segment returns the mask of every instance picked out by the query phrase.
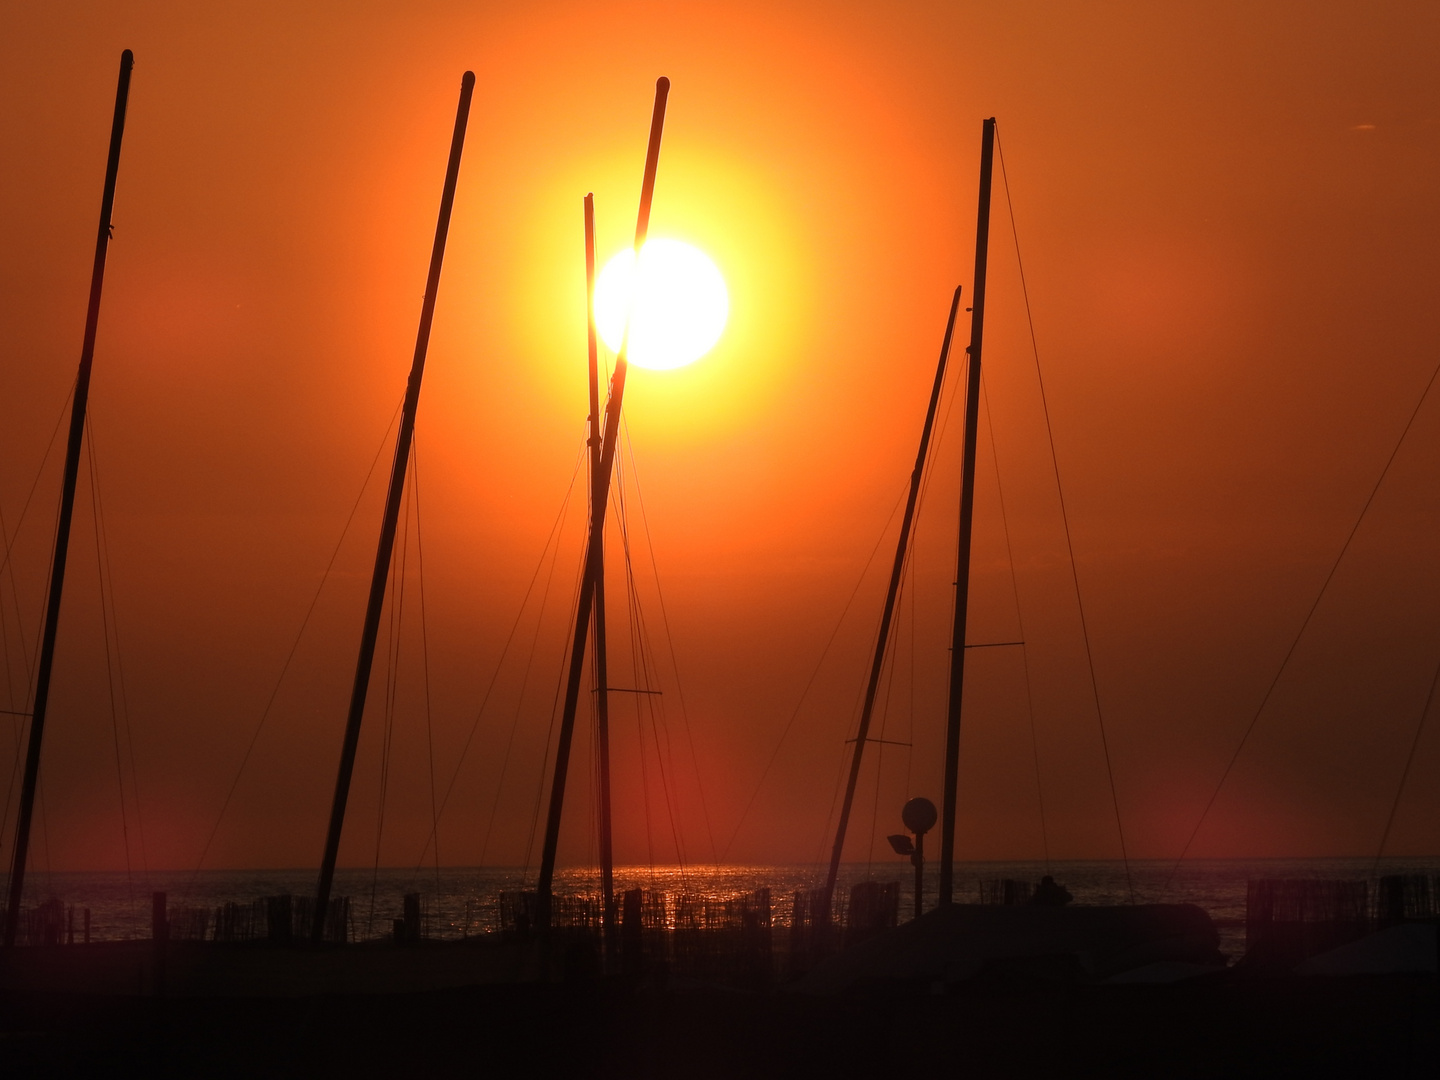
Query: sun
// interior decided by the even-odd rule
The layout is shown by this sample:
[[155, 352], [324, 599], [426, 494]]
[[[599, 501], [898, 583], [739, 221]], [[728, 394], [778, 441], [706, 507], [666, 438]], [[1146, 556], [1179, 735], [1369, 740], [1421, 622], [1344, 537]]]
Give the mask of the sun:
[[703, 252], [686, 242], [657, 237], [644, 244], [639, 261], [639, 285], [632, 313], [629, 309], [636, 278], [634, 251], [626, 249], [609, 260], [597, 278], [595, 289], [596, 327], [609, 349], [619, 352], [628, 313], [631, 318], [627, 357], [634, 365], [657, 370], [679, 368], [701, 357], [715, 345], [724, 329], [729, 309], [728, 291], [718, 268]]

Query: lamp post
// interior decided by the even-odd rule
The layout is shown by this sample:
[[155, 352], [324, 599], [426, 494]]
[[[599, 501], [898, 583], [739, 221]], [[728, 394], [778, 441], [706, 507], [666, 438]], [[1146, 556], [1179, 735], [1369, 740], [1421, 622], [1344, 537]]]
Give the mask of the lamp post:
[[938, 812], [933, 802], [923, 797], [917, 797], [909, 800], [902, 809], [902, 822], [914, 835], [914, 840], [904, 834], [889, 835], [887, 839], [897, 854], [909, 856], [915, 869], [914, 914], [917, 919], [922, 915], [924, 861], [923, 837], [938, 821]]

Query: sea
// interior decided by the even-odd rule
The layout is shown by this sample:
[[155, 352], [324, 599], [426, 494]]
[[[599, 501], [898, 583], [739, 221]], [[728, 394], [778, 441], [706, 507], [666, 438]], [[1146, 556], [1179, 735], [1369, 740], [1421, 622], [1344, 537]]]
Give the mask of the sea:
[[[955, 901], [980, 902], [984, 884], [1010, 880], [1035, 884], [1046, 874], [1066, 888], [1078, 904], [1187, 903], [1206, 909], [1218, 927], [1222, 951], [1235, 960], [1244, 953], [1247, 883], [1267, 879], [1340, 879], [1376, 883], [1384, 874], [1440, 874], [1440, 858], [1312, 858], [1162, 861], [957, 862], [955, 873]], [[150, 938], [153, 893], [165, 892], [168, 911], [214, 909], [228, 903], [248, 904], [269, 896], [313, 896], [317, 875], [312, 869], [95, 872], [48, 872], [37, 869], [27, 876], [23, 908], [54, 899], [75, 911], [77, 942], [84, 910], [88, 910], [91, 941]], [[534, 889], [535, 871], [521, 867], [423, 868], [337, 869], [332, 895], [350, 897], [352, 936], [360, 941], [391, 936], [394, 921], [403, 915], [405, 894], [420, 893], [427, 937], [456, 940], [499, 931], [502, 893]], [[826, 867], [814, 864], [781, 866], [711, 865], [616, 867], [615, 890], [643, 888], [675, 896], [721, 900], [769, 887], [776, 922], [788, 924], [794, 892], [822, 886]], [[902, 922], [914, 914], [914, 871], [899, 859], [889, 864], [842, 864], [836, 895], [842, 898], [861, 881], [898, 881]], [[600, 888], [598, 871], [557, 870], [554, 886], [556, 894], [596, 895]], [[933, 862], [926, 867], [922, 903], [926, 911], [935, 905], [938, 868]]]

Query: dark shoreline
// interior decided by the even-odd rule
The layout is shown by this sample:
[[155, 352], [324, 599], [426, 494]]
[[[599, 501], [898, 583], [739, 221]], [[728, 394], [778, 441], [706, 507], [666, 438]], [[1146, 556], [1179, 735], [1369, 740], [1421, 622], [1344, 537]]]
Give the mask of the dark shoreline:
[[159, 1077], [471, 1077], [500, 1067], [539, 1076], [657, 1077], [886, 1076], [917, 1070], [931, 1075], [977, 1077], [1109, 1076], [1114, 1077], [1428, 1077], [1440, 1074], [1440, 984], [1430, 974], [1335, 978], [1263, 977], [1232, 971], [1169, 986], [1044, 985], [1001, 971], [942, 996], [924, 987], [891, 984], [837, 997], [609, 981], [574, 984], [504, 984], [412, 993], [255, 997], [125, 997], [30, 991], [0, 993], [0, 1073], [8, 1077], [136, 1076]]

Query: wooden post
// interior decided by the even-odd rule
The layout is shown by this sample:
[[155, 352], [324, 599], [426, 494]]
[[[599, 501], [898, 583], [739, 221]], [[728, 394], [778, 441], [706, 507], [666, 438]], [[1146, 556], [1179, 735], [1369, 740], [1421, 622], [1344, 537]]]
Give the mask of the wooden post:
[[943, 805], [938, 900], [942, 906], [953, 903], [953, 868], [958, 786], [958, 757], [963, 690], [975, 468], [979, 401], [995, 120], [990, 118], [983, 121], [970, 344], [967, 349], [968, 362], [960, 516], [945, 753]]
[[154, 958], [154, 989], [156, 996], [163, 996], [166, 988], [166, 964], [168, 948], [169, 930], [167, 911], [167, 897], [165, 892], [155, 890], [152, 894], [152, 943]]
[[923, 911], [923, 884], [924, 862], [923, 833], [915, 837], [915, 849], [912, 860], [915, 870], [914, 903], [914, 918], [919, 920]]
[[[601, 543], [626, 378], [629, 320], [616, 360], [606, 412], [598, 474], [593, 488], [589, 540], [579, 600], [551, 792], [536, 897], [536, 924], [543, 935], [549, 932], [553, 881], [568, 764], [585, 655], [587, 633], [602, 554]], [[657, 84], [634, 243], [637, 265], [647, 234], [670, 80], [662, 76]]]
[[413, 360], [404, 401], [365, 618], [326, 841], [323, 855], [310, 938], [317, 944], [323, 941], [331, 889], [383, 605], [418, 405], [419, 396], [475, 78], [468, 70], [463, 77]]
[[152, 895], [152, 940], [162, 942], [168, 938], [167, 895], [164, 891], [154, 891]]
[[111, 220], [134, 54], [128, 49], [122, 52], [84, 335], [72, 409], [49, 588], [13, 851], [9, 898], [4, 929], [4, 947], [13, 947], [19, 918], [31, 826], [61, 604], [79, 463], [82, 445], [108, 244], [112, 227]]

